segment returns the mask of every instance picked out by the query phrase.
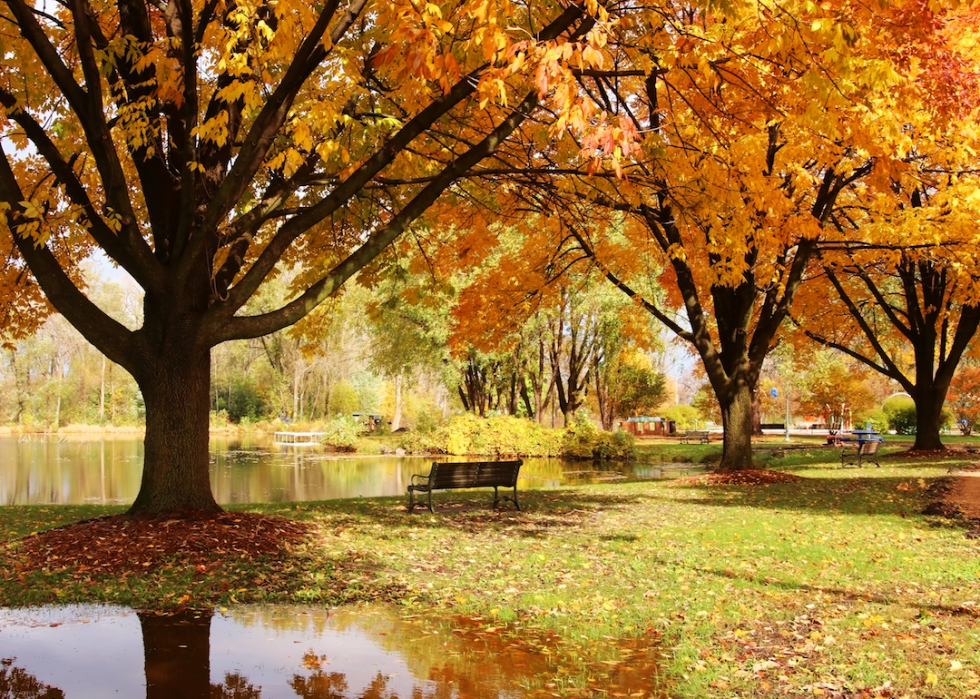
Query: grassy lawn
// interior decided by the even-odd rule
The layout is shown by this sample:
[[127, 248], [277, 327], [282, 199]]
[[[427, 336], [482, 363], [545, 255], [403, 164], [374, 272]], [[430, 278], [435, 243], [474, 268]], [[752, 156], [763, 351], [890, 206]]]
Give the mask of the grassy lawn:
[[405, 513], [404, 500], [380, 499], [252, 506], [241, 509], [311, 521], [316, 528], [308, 543], [288, 557], [274, 560], [220, 560], [197, 568], [173, 559], [143, 575], [95, 576], [90, 571], [25, 569], [17, 540], [26, 533], [116, 510], [109, 508], [51, 507], [0, 508], [0, 604], [7, 606], [54, 602], [103, 601], [144, 607], [277, 601], [329, 604], [380, 602], [413, 611], [435, 608], [483, 619], [492, 624], [521, 624], [555, 630], [568, 645], [611, 637], [659, 638], [673, 695], [683, 697], [781, 696], [980, 697], [980, 542], [965, 538], [966, 523], [921, 516], [931, 485], [968, 459], [937, 461], [883, 459], [883, 468], [834, 469], [837, 450], [815, 448], [764, 456], [770, 466], [799, 475], [805, 480], [761, 486], [680, 487], [666, 482], [603, 484], [521, 493], [525, 512], [487, 510], [488, 493], [448, 493], [436, 515]]

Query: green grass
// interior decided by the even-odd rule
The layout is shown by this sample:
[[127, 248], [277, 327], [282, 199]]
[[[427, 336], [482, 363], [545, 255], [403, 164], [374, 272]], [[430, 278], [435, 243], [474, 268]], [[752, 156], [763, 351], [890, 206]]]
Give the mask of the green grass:
[[118, 579], [80, 578], [71, 571], [17, 571], [17, 538], [25, 533], [110, 511], [102, 508], [1, 508], [0, 521], [7, 546], [0, 561], [0, 604], [17, 605], [55, 601], [110, 601], [138, 606], [275, 601], [333, 604], [362, 601], [381, 602], [413, 612], [430, 609], [553, 629], [569, 644], [606, 637], [660, 637], [673, 694], [680, 697], [858, 696], [965, 697], [980, 693], [980, 543], [963, 537], [967, 523], [921, 516], [931, 486], [964, 458], [936, 461], [886, 457], [881, 468], [835, 469], [837, 449], [772, 456], [774, 466], [804, 476], [805, 481], [752, 487], [678, 487], [661, 482], [596, 485], [521, 493], [525, 512], [487, 510], [488, 492], [440, 494], [441, 512], [406, 514], [402, 498], [249, 506], [242, 509], [310, 520], [317, 532], [308, 544], [283, 561], [231, 561], [200, 574], [175, 561], [151, 575]]

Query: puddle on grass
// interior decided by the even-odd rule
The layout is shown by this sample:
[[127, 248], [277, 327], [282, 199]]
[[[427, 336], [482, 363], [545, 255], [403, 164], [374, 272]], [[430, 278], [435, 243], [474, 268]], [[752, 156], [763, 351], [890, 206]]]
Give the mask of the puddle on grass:
[[0, 697], [7, 699], [78, 699], [115, 697], [157, 699], [514, 699], [545, 697], [628, 696], [642, 698], [665, 697], [658, 673], [658, 649], [640, 638], [627, 641], [582, 639], [572, 642], [540, 629], [508, 625], [494, 627], [479, 619], [400, 617], [387, 611], [343, 611], [290, 607], [248, 607], [222, 612], [187, 611], [168, 615], [102, 606], [73, 606], [0, 611]]

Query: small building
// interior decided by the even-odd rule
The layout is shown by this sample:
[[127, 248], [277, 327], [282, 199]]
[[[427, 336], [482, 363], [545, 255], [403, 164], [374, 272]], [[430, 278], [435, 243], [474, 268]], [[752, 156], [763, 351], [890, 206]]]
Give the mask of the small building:
[[655, 417], [639, 416], [629, 418], [624, 422], [619, 422], [621, 429], [637, 437], [648, 436], [662, 436], [675, 433], [674, 421], [668, 421], [661, 417]]

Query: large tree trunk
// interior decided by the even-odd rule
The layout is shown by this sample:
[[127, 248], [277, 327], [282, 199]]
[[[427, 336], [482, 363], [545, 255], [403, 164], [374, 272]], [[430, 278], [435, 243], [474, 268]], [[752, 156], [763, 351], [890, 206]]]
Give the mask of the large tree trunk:
[[193, 343], [174, 340], [165, 344], [163, 350], [135, 377], [143, 393], [146, 409], [146, 425], [143, 472], [140, 491], [129, 514], [151, 514], [188, 511], [221, 511], [212, 494], [209, 476], [210, 354], [207, 348], [195, 349]]
[[735, 384], [732, 390], [723, 392], [718, 396], [721, 407], [724, 435], [722, 459], [717, 469], [730, 471], [748, 469], [752, 467], [752, 451], [751, 442], [753, 422], [753, 404], [751, 387], [741, 382], [731, 382]]
[[940, 436], [942, 424], [942, 411], [946, 391], [932, 385], [916, 386], [916, 392], [913, 396], [916, 408], [916, 430], [915, 441], [912, 448], [913, 451], [936, 451], [945, 449]]

